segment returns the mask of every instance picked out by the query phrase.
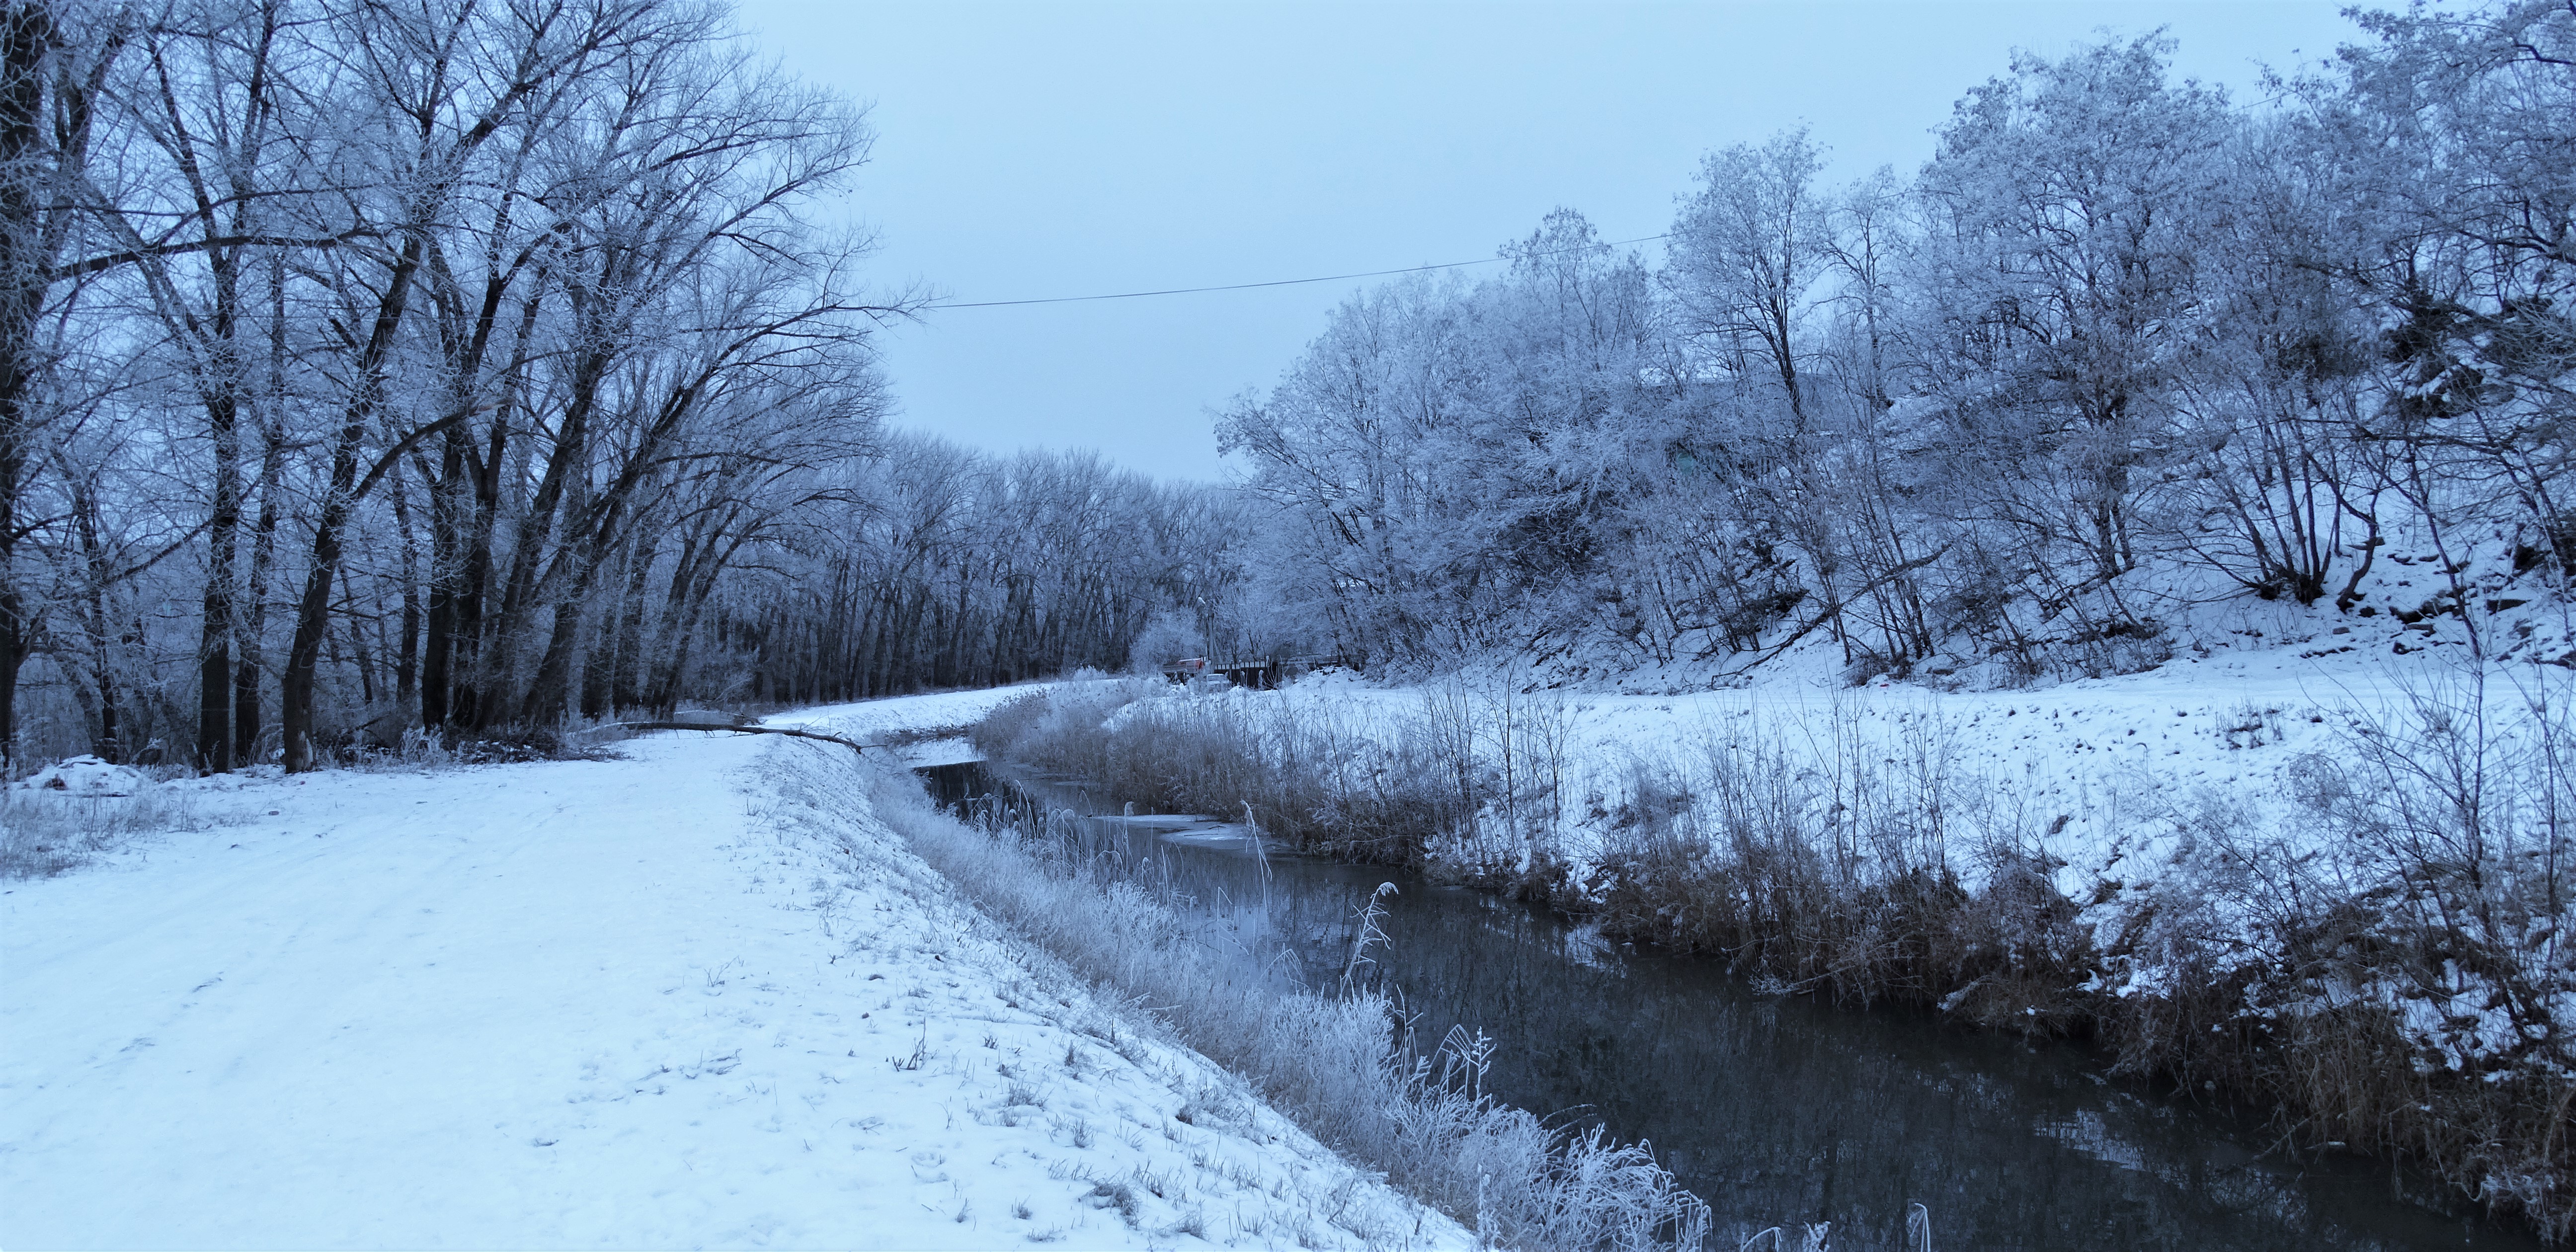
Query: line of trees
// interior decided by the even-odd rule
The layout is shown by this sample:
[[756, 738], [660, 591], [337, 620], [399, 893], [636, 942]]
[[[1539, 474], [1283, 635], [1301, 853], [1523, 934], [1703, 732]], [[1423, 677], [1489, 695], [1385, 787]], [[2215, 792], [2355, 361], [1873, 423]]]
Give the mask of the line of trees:
[[1923, 169], [1827, 186], [1823, 149], [1802, 129], [1708, 155], [1680, 208], [1660, 267], [1603, 245], [1580, 214], [1561, 210], [1504, 251], [1509, 273], [1482, 283], [1412, 277], [1350, 299], [1268, 395], [1243, 398], [1221, 416], [1220, 441], [1249, 458], [1277, 594], [1344, 649], [1409, 666], [1486, 648], [1580, 647], [1625, 666], [1698, 658], [1741, 666], [1801, 638], [1832, 637], [1856, 668], [1897, 669], [1942, 653], [1995, 659], [2023, 675], [2153, 664], [2176, 606], [2240, 594], [2366, 613], [2364, 579], [2394, 534], [2439, 551], [2454, 609], [2477, 593], [2461, 570], [2475, 545], [2512, 553], [2514, 572], [2554, 582], [2576, 573], [2576, 506], [2568, 499], [2576, 357], [2576, 4], [2518, 1], [2363, 18], [2372, 40], [2251, 110], [2170, 73], [2166, 38], [2110, 39], [2054, 58], [2028, 55], [1960, 100]]
[[1551, 214], [1485, 283], [1415, 277], [1352, 298], [1271, 393], [1229, 406], [1217, 433], [1251, 468], [1242, 491], [1154, 484], [1076, 454], [994, 458], [895, 432], [871, 336], [920, 300], [867, 284], [868, 234], [839, 224], [872, 137], [861, 112], [758, 61], [719, 4], [688, 0], [15, 0], [0, 7], [0, 743], [14, 764], [76, 751], [219, 770], [431, 734], [488, 735], [703, 700], [854, 697], [1287, 645], [1415, 666], [1483, 648], [1573, 648], [1616, 665], [1758, 658], [1824, 636], [1863, 670], [1973, 654], [2031, 674], [2152, 662], [2175, 605], [2240, 594], [2370, 613], [2368, 575], [2391, 536], [2438, 553], [2451, 609], [2473, 602], [2472, 546], [2510, 552], [2517, 577], [2576, 574], [2569, 383], [2576, 378], [2576, 6], [2529, 0], [2365, 18], [2372, 41], [2251, 110], [2171, 75], [2158, 36], [2027, 58], [1962, 99], [1924, 169], [1826, 186], [1823, 151], [1802, 131], [1708, 156], [1659, 266], [1603, 246], [1578, 213]]
[[1159, 489], [1076, 456], [996, 462], [885, 430], [890, 401], [870, 336], [919, 307], [919, 293], [872, 290], [861, 270], [872, 244], [842, 205], [873, 138], [861, 111], [758, 60], [721, 4], [679, 0], [14, 0], [0, 7], [0, 744], [15, 763], [77, 751], [220, 770], [275, 760], [290, 770], [413, 731], [472, 737], [696, 700], [855, 694], [1001, 680], [1078, 664], [1117, 666], [1153, 617], [1204, 593], [1171, 554], [1206, 541], [1218, 504], [1201, 492]]
[[858, 699], [931, 687], [988, 687], [1090, 667], [1114, 670], [1195, 655], [1239, 613], [1241, 506], [1232, 494], [1192, 484], [1160, 484], [1087, 453], [972, 454], [930, 438], [895, 437], [863, 488], [829, 526], [835, 541], [788, 569], [757, 606], [733, 610], [740, 646], [757, 659], [749, 685], [758, 698], [782, 701]]

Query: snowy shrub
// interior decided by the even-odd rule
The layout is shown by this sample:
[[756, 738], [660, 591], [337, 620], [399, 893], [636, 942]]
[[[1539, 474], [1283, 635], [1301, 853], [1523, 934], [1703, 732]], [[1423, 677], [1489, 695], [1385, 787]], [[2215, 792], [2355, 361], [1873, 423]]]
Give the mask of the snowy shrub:
[[1130, 647], [1130, 669], [1137, 675], [1158, 678], [1163, 665], [1188, 658], [1204, 658], [1209, 650], [1206, 638], [1195, 615], [1174, 610], [1159, 614], [1152, 619]]
[[2407, 1156], [2498, 1211], [2523, 1213], [2545, 1233], [2563, 1238], [2576, 1218], [2566, 1120], [2576, 1096], [2576, 1054], [2567, 1037], [2576, 1002], [2576, 971], [2560, 938], [2570, 916], [2568, 814], [2576, 811], [2576, 742], [2565, 723], [2563, 682], [2493, 692], [2474, 670], [2455, 686], [2407, 691], [2391, 713], [2351, 712], [2337, 751], [2305, 754], [2289, 766], [2287, 797], [2200, 792], [2161, 815], [2174, 833], [2168, 864], [2149, 882], [2108, 885], [2087, 914], [2095, 947], [2091, 1018], [2124, 1072], [2172, 1077], [2194, 1088], [2259, 1092], [2308, 1140]]
[[988, 756], [1001, 757], [1010, 755], [1020, 740], [1050, 706], [1045, 690], [1033, 690], [1001, 701], [968, 731], [968, 737], [978, 750]]
[[88, 797], [132, 796], [148, 784], [141, 771], [129, 767], [114, 765], [95, 756], [85, 754], [68, 758], [39, 770], [18, 786], [32, 790], [51, 791], [67, 795]]
[[1226, 689], [1180, 691], [1152, 682], [1033, 694], [996, 710], [975, 733], [985, 751], [1082, 779], [1112, 799], [1162, 810], [1249, 816], [1267, 836], [1304, 850], [1375, 863], [1427, 864], [1450, 876], [1552, 889], [1563, 873], [1565, 834], [1581, 816], [1574, 734], [1589, 706], [1557, 691], [1525, 692], [1491, 674], [1431, 683], [1410, 713], [1370, 724], [1331, 701], [1291, 692], [1256, 696]]
[[1120, 681], [1080, 681], [1030, 691], [995, 706], [968, 734], [979, 750], [990, 756], [1026, 757], [1052, 768], [1078, 772], [1086, 746], [1096, 740], [1105, 721], [1132, 702], [1169, 691], [1159, 679], [1133, 678]]
[[2271, 719], [2280, 717], [2281, 709], [2246, 702], [2221, 718], [2219, 734], [2223, 742], [2231, 749], [2258, 747], [2268, 742], [2278, 742], [2281, 736]]
[[[2377, 1040], [2412, 1061], [2411, 1072], [2380, 1077], [2388, 1124], [2379, 1135], [2401, 1126], [2449, 1178], [2498, 1207], [2521, 1209], [2562, 1234], [2576, 1221], [2576, 1175], [2567, 1143], [2567, 1114], [2576, 1094], [2576, 951], [2564, 939], [2576, 906], [2576, 736], [2567, 717], [2568, 683], [2536, 679], [2493, 702], [2483, 668], [2456, 687], [2411, 690], [2395, 717], [2357, 720], [2343, 759], [2308, 758], [2297, 776], [2302, 799], [2341, 846], [2361, 891], [2335, 892], [2338, 882], [2296, 881], [2283, 884], [2333, 908], [2309, 904], [2294, 955], [2307, 958], [2295, 1007], [2366, 1017]], [[2499, 716], [2498, 704], [2528, 712], [2528, 717]]]

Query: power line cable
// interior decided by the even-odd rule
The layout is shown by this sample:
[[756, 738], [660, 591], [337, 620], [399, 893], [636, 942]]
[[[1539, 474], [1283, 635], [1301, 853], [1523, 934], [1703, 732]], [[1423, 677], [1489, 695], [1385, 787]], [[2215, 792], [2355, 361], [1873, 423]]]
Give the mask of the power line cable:
[[[1067, 297], [997, 301], [936, 304], [925, 306], [925, 310], [963, 309], [1039, 305], [1129, 299], [1279, 287], [1418, 273], [1496, 263], [1512, 258], [1496, 257], [1475, 260], [1387, 270], [1298, 279], [1214, 286]], [[1667, 239], [1668, 233], [1598, 245], [1605, 247], [1618, 247]], [[1586, 249], [1573, 248], [1538, 254], [1542, 256], [1561, 255]]]

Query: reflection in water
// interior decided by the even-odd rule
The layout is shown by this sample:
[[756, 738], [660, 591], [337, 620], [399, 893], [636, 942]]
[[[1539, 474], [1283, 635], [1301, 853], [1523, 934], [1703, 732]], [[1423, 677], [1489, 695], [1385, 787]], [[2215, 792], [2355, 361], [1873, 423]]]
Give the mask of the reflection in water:
[[[1832, 1221], [1836, 1249], [1899, 1247], [1909, 1203], [1928, 1205], [1940, 1249], [2524, 1249], [2539, 1245], [2516, 1232], [2420, 1206], [2432, 1185], [2363, 1161], [2303, 1161], [2271, 1153], [2261, 1127], [2101, 1079], [2082, 1049], [1958, 1030], [1920, 1012], [1857, 1012], [1752, 990], [1711, 963], [1636, 952], [1527, 906], [1381, 869], [1278, 856], [1257, 859], [1239, 827], [1168, 819], [1128, 822], [1112, 816], [1089, 823], [1090, 836], [1141, 859], [1198, 908], [1207, 942], [1245, 953], [1248, 967], [1318, 986], [1337, 980], [1349, 960], [1358, 910], [1379, 882], [1397, 881], [1370, 972], [1402, 1001], [1426, 1043], [1461, 1023], [1500, 1044], [1485, 1087], [1509, 1102], [1568, 1121], [1602, 1120], [1620, 1137], [1651, 1139], [1662, 1162], [1718, 1212], [1711, 1247], [1730, 1247], [1753, 1229], [1740, 1219]], [[945, 803], [1012, 789], [1049, 807], [1089, 810], [1081, 791], [970, 764], [922, 771]]]

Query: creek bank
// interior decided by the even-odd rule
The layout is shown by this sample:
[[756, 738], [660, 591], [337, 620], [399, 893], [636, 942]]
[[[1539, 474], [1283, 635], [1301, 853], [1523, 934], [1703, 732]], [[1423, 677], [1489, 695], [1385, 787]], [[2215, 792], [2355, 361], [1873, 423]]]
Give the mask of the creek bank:
[[[1365, 698], [1179, 697], [1105, 687], [1002, 706], [976, 733], [984, 750], [1095, 781], [1110, 801], [1169, 811], [1251, 812], [1272, 840], [1336, 857], [1417, 866], [1454, 879], [1508, 887], [1621, 938], [1717, 958], [1746, 977], [1851, 1003], [1911, 1005], [2018, 1032], [2086, 1036], [2104, 1048], [2113, 1072], [2268, 1111], [2286, 1145], [2414, 1162], [2465, 1198], [2563, 1238], [2570, 1220], [2565, 1119], [2571, 1087], [2555, 1025], [2567, 972], [2552, 954], [2514, 946], [2515, 919], [2551, 918], [2500, 877], [2480, 899], [2404, 863], [2335, 861], [2276, 812], [2205, 791], [2160, 811], [2154, 838], [2113, 830], [2137, 875], [2084, 881], [2050, 843], [2068, 817], [1973, 808], [1964, 789], [1922, 757], [1824, 779], [1759, 739], [1705, 740], [1700, 761], [1677, 763], [1641, 752], [1576, 779], [1584, 753], [1561, 706], [1518, 718], [1434, 691], [1410, 719], [1369, 714]], [[2313, 777], [2318, 817], [2397, 845], [2409, 831], [2344, 780]], [[1521, 777], [1557, 775], [1550, 789], [1500, 782], [1495, 745], [1515, 736]], [[2481, 1020], [2455, 971], [2466, 967], [2493, 993]], [[2428, 925], [2444, 905], [2459, 905], [2473, 925]], [[2335, 873], [2359, 868], [2373, 877], [2329, 891]]]
[[1931, 1213], [1936, 1246], [2059, 1250], [2135, 1247], [2259, 1249], [2537, 1248], [2529, 1234], [2445, 1208], [2438, 1182], [2353, 1157], [2298, 1161], [2270, 1152], [2278, 1132], [2139, 1084], [2101, 1080], [2097, 1056], [2079, 1046], [1961, 1027], [1924, 1010], [1888, 1006], [1859, 1010], [1753, 988], [1715, 962], [1622, 945], [1541, 907], [1391, 869], [1255, 848], [1245, 826], [1170, 815], [1122, 816], [1100, 789], [992, 763], [924, 771], [949, 802], [1013, 790], [1054, 811], [1106, 808], [1078, 837], [1123, 849], [1165, 893], [1200, 899], [1205, 947], [1262, 954], [1260, 970], [1312, 986], [1341, 980], [1359, 909], [1392, 879], [1372, 968], [1426, 1038], [1460, 1027], [1492, 1038], [1486, 1088], [1511, 1103], [1653, 1143], [1657, 1157], [1720, 1213], [1710, 1246], [1733, 1246], [1771, 1221], [1831, 1221], [1835, 1248], [1915, 1248], [1904, 1232], [1915, 1203]]
[[[1359, 908], [1391, 880], [1372, 968], [1424, 1037], [1475, 1029], [1493, 1039], [1485, 1088], [1513, 1103], [1646, 1141], [1687, 1186], [1719, 1208], [1709, 1247], [1731, 1247], [1772, 1221], [1832, 1221], [1832, 1248], [1917, 1247], [1905, 1227], [1918, 1202], [1931, 1214], [1936, 1247], [2282, 1249], [2536, 1249], [2531, 1234], [2443, 1210], [2438, 1182], [2352, 1157], [2289, 1159], [2274, 1151], [2276, 1131], [2131, 1082], [2105, 1082], [2085, 1048], [1964, 1027], [1904, 1006], [1858, 1010], [1752, 988], [1715, 962], [1621, 945], [1545, 909], [1392, 869], [1255, 848], [1246, 826], [1111, 809], [1078, 835], [1099, 848], [1118, 848], [1159, 892], [1198, 899], [1204, 949], [1243, 954], [1248, 974], [1319, 985], [1341, 982]], [[1081, 811], [1101, 790], [988, 763], [925, 771], [948, 802], [1016, 791], [1045, 809]]]
[[[1020, 934], [1120, 1000], [1143, 1006], [1144, 1019], [1223, 1064], [1305, 1129], [1417, 1201], [1473, 1227], [1479, 1246], [1521, 1249], [1581, 1248], [1599, 1252], [1699, 1252], [1711, 1222], [1709, 1208], [1657, 1165], [1649, 1148], [1609, 1137], [1601, 1127], [1562, 1126], [1496, 1099], [1480, 1082], [1488, 1061], [1482, 1036], [1451, 1034], [1432, 1046], [1404, 1029], [1403, 1006], [1349, 975], [1370, 964], [1375, 908], [1364, 913], [1340, 981], [1321, 985], [1282, 983], [1250, 951], [1230, 949], [1195, 919], [1197, 901], [1143, 864], [1089, 837], [1051, 808], [1005, 803], [933, 811], [919, 789], [885, 780], [875, 806], [919, 854]], [[1358, 1226], [1380, 1242], [1402, 1231]]]

